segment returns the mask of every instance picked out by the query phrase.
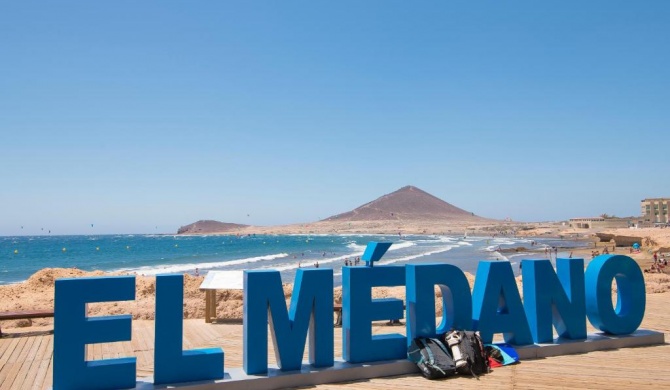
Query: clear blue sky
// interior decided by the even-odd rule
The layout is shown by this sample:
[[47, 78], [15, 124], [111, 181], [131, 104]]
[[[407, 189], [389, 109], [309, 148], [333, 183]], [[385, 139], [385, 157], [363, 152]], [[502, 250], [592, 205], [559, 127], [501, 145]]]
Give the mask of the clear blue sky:
[[162, 1], [158, 2], [112, 1], [3, 2], [0, 7], [0, 235], [24, 234], [129, 233], [170, 232], [199, 219], [266, 225], [312, 221], [349, 210], [410, 183], [477, 215], [526, 221], [556, 220], [601, 214], [638, 215], [640, 199], [670, 195], [670, 1], [309, 1]]

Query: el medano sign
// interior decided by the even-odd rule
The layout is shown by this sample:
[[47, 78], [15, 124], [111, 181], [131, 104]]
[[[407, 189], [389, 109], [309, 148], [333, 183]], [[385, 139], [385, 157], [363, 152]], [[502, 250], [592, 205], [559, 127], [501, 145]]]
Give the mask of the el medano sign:
[[[388, 244], [370, 243], [363, 258], [370, 267], [343, 267], [343, 316], [342, 339], [343, 360], [351, 364], [405, 359], [409, 342], [416, 336], [432, 336], [452, 328], [479, 330], [485, 343], [491, 343], [494, 334], [503, 334], [505, 341], [519, 346], [553, 342], [553, 328], [562, 339], [583, 340], [587, 339], [586, 318], [599, 330], [614, 335], [625, 335], [635, 332], [643, 318], [645, 310], [645, 288], [642, 271], [632, 258], [619, 255], [603, 255], [592, 260], [584, 272], [584, 259], [557, 259], [555, 272], [549, 260], [522, 260], [524, 302], [520, 297], [510, 263], [505, 261], [480, 261], [472, 294], [465, 275], [459, 268], [448, 264], [430, 264], [398, 266], [370, 266], [385, 253]], [[262, 375], [268, 372], [268, 325], [271, 331], [279, 371], [300, 370], [307, 339], [309, 338], [309, 364], [315, 367], [330, 367], [334, 365], [333, 290], [333, 269], [319, 268], [297, 270], [290, 308], [286, 307], [280, 272], [272, 270], [244, 271], [243, 370], [250, 375]], [[53, 389], [133, 389], [136, 385], [136, 357], [85, 361], [86, 344], [131, 340], [131, 319], [129, 315], [97, 317], [86, 317], [86, 303], [133, 300], [135, 295], [135, 278], [130, 276], [65, 279], [56, 280], [53, 373]], [[183, 324], [183, 283], [181, 275], [158, 275], [156, 279], [154, 386], [207, 380], [224, 390], [227, 382], [215, 383], [224, 377], [224, 352], [219, 348], [182, 350]], [[372, 321], [404, 318], [405, 303], [407, 337], [400, 334], [372, 335], [371, 326]], [[372, 287], [406, 285], [406, 303], [398, 299], [372, 299]], [[441, 288], [444, 308], [441, 323], [436, 325], [434, 286]], [[611, 289], [613, 279], [617, 286], [616, 306], [612, 303]]]

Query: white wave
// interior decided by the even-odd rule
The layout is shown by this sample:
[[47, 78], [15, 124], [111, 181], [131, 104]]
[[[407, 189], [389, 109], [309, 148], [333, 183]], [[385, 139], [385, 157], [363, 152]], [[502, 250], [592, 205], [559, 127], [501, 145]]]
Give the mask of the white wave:
[[449, 246], [440, 247], [435, 250], [416, 254], [395, 259], [390, 259], [386, 261], [379, 261], [377, 264], [383, 265], [396, 263], [399, 262], [412, 260], [417, 258], [436, 254], [448, 251], [459, 246], [455, 245], [447, 245]]
[[499, 252], [497, 251], [493, 251], [491, 254], [491, 259], [497, 259], [507, 261], [509, 261], [509, 258], [508, 258]]
[[366, 247], [366, 245], [359, 245], [352, 241], [346, 245], [347, 247], [348, 248], [355, 251], [364, 251]]
[[518, 243], [518, 241], [506, 238], [496, 238], [492, 240], [493, 242], [494, 243], [500, 245], [513, 245]]
[[390, 251], [402, 249], [414, 246], [417, 244], [415, 242], [407, 241], [400, 241], [402, 242], [393, 243], [388, 250]]
[[[316, 259], [311, 259], [307, 261], [301, 261], [297, 263], [290, 263], [285, 265], [262, 267], [275, 270], [282, 271], [290, 270], [299, 268], [298, 263], [304, 268], [312, 268], [317, 261], [320, 267], [321, 265], [339, 262], [343, 263], [345, 259], [350, 258], [351, 261], [354, 258], [363, 254], [363, 250], [359, 252], [357, 252], [332, 258]], [[360, 263], [364, 263], [362, 259]]]
[[463, 241], [459, 241], [457, 244], [461, 246], [471, 246], [473, 245], [469, 242]]
[[[324, 265], [335, 263], [343, 263], [345, 259], [355, 260], [353, 259], [356, 257], [362, 256], [367, 245], [358, 245], [354, 243], [351, 243], [346, 246], [353, 250], [358, 249], [357, 251], [347, 254], [331, 258], [315, 259], [311, 259], [307, 261], [301, 261], [280, 265], [274, 265], [261, 268], [271, 269], [279, 271], [286, 271], [299, 268], [299, 265], [304, 268], [312, 268], [317, 261], [320, 267]], [[411, 247], [417, 245], [413, 242], [401, 242], [399, 243], [393, 243], [389, 249], [389, 251]], [[361, 260], [361, 265], [365, 262]]]
[[220, 268], [238, 265], [263, 261], [268, 261], [277, 259], [287, 257], [288, 253], [280, 253], [278, 254], [268, 255], [227, 261], [199, 263], [190, 263], [170, 265], [160, 266], [150, 266], [135, 268], [118, 269], [117, 272], [133, 272], [138, 274], [153, 275], [164, 273], [180, 273], [193, 270], [196, 268], [203, 270], [216, 268]]
[[[421, 257], [445, 252], [457, 247], [459, 245], [451, 245], [447, 246], [441, 247], [435, 250], [416, 254], [395, 259], [391, 259], [384, 261], [383, 258], [375, 264], [382, 265], [391, 264], [399, 262], [412, 260]], [[344, 259], [362, 255], [363, 252], [351, 254], [317, 261], [320, 267], [323, 265], [338, 262], [342, 262]], [[299, 268], [297, 264], [288, 264], [283, 266], [268, 266], [268, 268], [279, 271], [285, 271]], [[301, 265], [305, 268], [312, 268], [316, 262], [316, 260], [313, 262], [304, 262], [306, 263]], [[340, 270], [338, 273], [334, 273], [334, 276], [339, 276], [342, 274]], [[361, 264], [366, 264], [362, 261], [361, 259]], [[394, 247], [392, 245], [389, 250]]]
[[441, 236], [433, 236], [433, 239], [424, 239], [414, 240], [413, 242], [420, 244], [424, 244], [425, 243], [429, 244], [444, 243], [453, 243], [457, 239], [453, 237]]

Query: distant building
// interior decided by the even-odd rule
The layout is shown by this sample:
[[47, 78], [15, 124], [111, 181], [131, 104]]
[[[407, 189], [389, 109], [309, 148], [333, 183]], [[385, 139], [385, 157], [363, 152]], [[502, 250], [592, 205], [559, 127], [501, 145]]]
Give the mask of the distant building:
[[670, 223], [668, 209], [670, 201], [670, 198], [649, 198], [641, 200], [641, 212], [642, 218], [644, 222], [653, 223]]
[[626, 218], [622, 218], [610, 217], [606, 218], [600, 217], [581, 217], [579, 218], [573, 218], [569, 219], [569, 226], [573, 228], [590, 229], [605, 229], [622, 228], [626, 228], [633, 225], [633, 223], [630, 219]]
[[582, 228], [586, 229], [593, 228], [594, 223], [597, 224], [601, 223], [605, 221], [605, 219], [601, 217], [585, 217], [581, 218], [570, 218], [569, 223], [570, 227], [577, 228]]

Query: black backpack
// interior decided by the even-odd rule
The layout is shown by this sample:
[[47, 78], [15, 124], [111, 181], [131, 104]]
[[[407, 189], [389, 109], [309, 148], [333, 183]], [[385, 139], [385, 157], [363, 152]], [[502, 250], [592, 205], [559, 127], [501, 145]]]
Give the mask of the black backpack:
[[[476, 377], [479, 375], [490, 372], [489, 361], [482, 341], [478, 332], [472, 331], [463, 331], [453, 330], [444, 334], [444, 344], [448, 346], [451, 351], [459, 374], [468, 374]], [[458, 353], [452, 349], [458, 347]]]
[[420, 369], [423, 376], [429, 379], [438, 379], [456, 375], [456, 368], [455, 363], [447, 347], [438, 338], [415, 338], [412, 342], [408, 350], [408, 359], [416, 364]]

